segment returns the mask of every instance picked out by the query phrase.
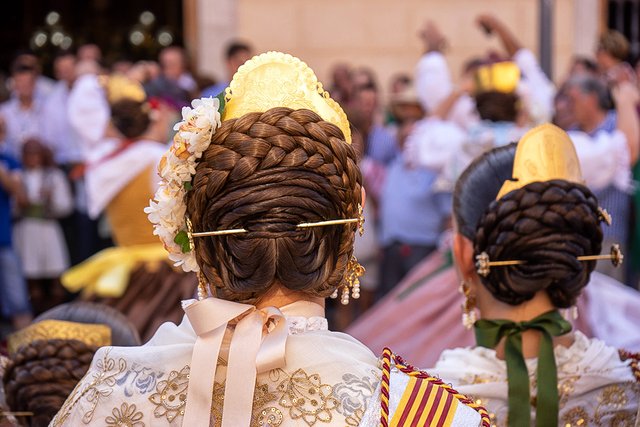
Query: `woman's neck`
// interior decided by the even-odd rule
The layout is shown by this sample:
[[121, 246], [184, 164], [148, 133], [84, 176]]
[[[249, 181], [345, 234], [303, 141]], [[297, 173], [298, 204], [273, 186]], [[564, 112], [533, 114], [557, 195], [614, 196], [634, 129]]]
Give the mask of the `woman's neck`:
[[[546, 292], [540, 291], [530, 300], [515, 306], [496, 300], [484, 286], [480, 285], [478, 288], [478, 308], [480, 312], [480, 317], [486, 319], [502, 319], [516, 322], [529, 321], [545, 313], [556, 309]], [[524, 358], [538, 357], [541, 333], [534, 330], [527, 330], [522, 333], [522, 347]], [[568, 347], [574, 342], [574, 335], [571, 333], [565, 335], [553, 338], [554, 345], [560, 345]], [[504, 359], [504, 338], [495, 349], [498, 357]]]
[[308, 301], [319, 305], [325, 308], [325, 299], [320, 297], [314, 297], [302, 292], [290, 290], [280, 285], [273, 285], [256, 303], [256, 308], [273, 307], [279, 308], [299, 301]]

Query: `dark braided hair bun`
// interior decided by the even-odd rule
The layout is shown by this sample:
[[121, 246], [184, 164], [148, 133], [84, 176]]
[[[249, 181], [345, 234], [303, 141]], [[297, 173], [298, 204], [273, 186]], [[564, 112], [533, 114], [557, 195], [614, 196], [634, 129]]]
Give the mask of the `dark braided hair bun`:
[[122, 99], [111, 105], [111, 120], [116, 129], [126, 138], [133, 139], [142, 136], [150, 126], [151, 122], [148, 105], [144, 102], [135, 101], [130, 99]]
[[597, 211], [598, 203], [592, 192], [583, 185], [562, 180], [553, 180], [544, 182], [535, 182], [513, 191], [496, 201], [492, 202], [479, 223], [474, 241], [474, 254], [487, 253], [491, 261], [508, 260], [524, 260], [525, 264], [502, 267], [492, 267], [488, 276], [479, 278], [495, 298], [508, 304], [517, 305], [531, 299], [538, 291], [545, 290], [557, 308], [566, 308], [573, 305], [596, 265], [595, 261], [582, 262], [577, 260], [578, 256], [600, 254], [603, 236]]
[[12, 411], [28, 411], [34, 414], [29, 420], [32, 427], [46, 427], [60, 409], [72, 390], [87, 372], [95, 352], [98, 348], [87, 345], [80, 341], [55, 339], [56, 340], [37, 340], [23, 346], [14, 357], [5, 374], [4, 380], [7, 402]]
[[357, 217], [361, 194], [361, 174], [356, 164], [356, 155], [353, 148], [345, 142], [341, 130], [310, 110], [279, 107], [260, 113], [249, 113], [239, 118], [224, 121], [212, 137], [212, 142], [199, 161], [193, 181], [193, 189], [187, 193], [187, 214], [192, 220], [194, 232], [238, 228], [245, 228], [250, 233], [199, 238], [195, 240], [197, 262], [219, 298], [253, 304], [276, 282], [288, 289], [324, 297], [330, 295], [342, 282], [347, 264], [352, 254], [356, 225], [350, 224], [297, 229], [298, 223]]

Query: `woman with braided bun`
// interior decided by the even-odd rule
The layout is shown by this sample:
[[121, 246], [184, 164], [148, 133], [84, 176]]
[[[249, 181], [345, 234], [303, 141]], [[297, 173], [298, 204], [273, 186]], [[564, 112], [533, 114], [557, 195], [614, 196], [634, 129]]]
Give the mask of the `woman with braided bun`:
[[490, 152], [474, 162], [459, 179], [454, 194], [454, 214], [456, 225], [453, 246], [453, 254], [458, 273], [462, 279], [461, 290], [465, 296], [463, 322], [474, 328], [477, 346], [444, 351], [432, 371], [485, 404], [492, 418], [491, 424], [500, 426], [607, 425], [633, 425], [637, 422], [640, 382], [637, 357], [608, 346], [598, 339], [590, 339], [572, 327], [558, 310], [572, 308], [588, 282], [598, 259], [618, 265], [623, 259], [618, 247], [602, 248], [602, 223], [612, 221], [591, 191], [584, 185], [576, 152], [568, 135], [555, 126], [543, 125], [528, 132], [519, 142], [513, 163], [513, 173], [507, 177], [497, 196], [487, 207], [487, 193], [497, 180], [503, 180], [494, 160], [502, 154]]
[[[158, 186], [156, 166], [166, 149], [165, 141], [169, 139], [169, 107], [155, 99], [148, 99], [142, 87], [138, 83], [120, 75], [114, 75], [96, 80], [95, 93], [88, 94], [88, 103], [97, 104], [96, 97], [106, 97], [109, 118], [103, 137], [90, 152], [85, 173], [88, 213], [94, 219], [104, 214], [109, 225], [115, 246], [102, 251], [67, 271], [62, 277], [62, 284], [71, 292], [81, 292], [84, 299], [103, 302], [124, 313], [135, 326], [144, 340], [148, 340], [164, 321], [179, 321], [182, 315], [179, 305], [180, 301], [193, 295], [197, 283], [194, 277], [174, 268], [166, 259], [165, 253], [143, 211]], [[92, 110], [87, 109], [79, 112], [86, 114]]]
[[105, 305], [85, 302], [77, 302], [60, 305], [42, 314], [28, 327], [10, 336], [8, 340], [10, 359], [3, 375], [4, 391], [9, 412], [30, 426], [47, 426], [62, 406], [66, 399], [87, 371], [98, 347], [105, 345], [131, 346], [140, 344], [138, 333], [122, 314]]
[[[183, 121], [177, 124], [174, 144], [159, 164], [160, 188], [147, 211], [172, 260], [186, 271], [194, 271], [199, 279], [198, 300], [183, 301], [185, 317], [179, 326], [166, 322], [149, 342], [141, 347], [99, 349], [87, 374], [52, 425], [90, 425], [255, 426], [385, 426], [430, 420], [459, 426], [488, 424], [486, 412], [442, 382], [423, 373], [390, 369], [400, 363], [387, 350], [380, 365], [371, 351], [348, 335], [329, 331], [324, 313], [324, 298], [334, 295], [344, 303], [359, 296], [359, 277], [363, 272], [353, 255], [354, 236], [361, 226], [363, 189], [346, 117], [340, 106], [330, 98], [307, 65], [288, 54], [269, 52], [252, 58], [239, 69], [224, 95], [196, 100], [183, 111]], [[158, 382], [141, 384], [134, 375], [123, 378], [121, 373], [133, 368], [153, 376]], [[410, 401], [403, 396], [416, 392], [420, 398]], [[433, 404], [435, 397], [448, 405]]]

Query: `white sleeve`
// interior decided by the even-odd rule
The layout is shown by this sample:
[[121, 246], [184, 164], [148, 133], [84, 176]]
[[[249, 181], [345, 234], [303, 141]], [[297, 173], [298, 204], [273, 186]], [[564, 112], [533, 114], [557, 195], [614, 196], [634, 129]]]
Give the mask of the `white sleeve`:
[[536, 124], [550, 121], [553, 115], [555, 87], [541, 68], [534, 54], [528, 49], [521, 48], [517, 51], [513, 58], [514, 61], [519, 68], [523, 76], [517, 90], [519, 95], [522, 97], [530, 115]]
[[423, 107], [428, 112], [433, 111], [451, 92], [453, 88], [450, 72], [445, 57], [439, 52], [431, 52], [422, 56], [417, 65], [415, 81], [419, 99]]
[[459, 152], [466, 137], [466, 133], [453, 123], [434, 118], [428, 118], [417, 123], [415, 128], [407, 138], [403, 155], [407, 164], [416, 167], [422, 167], [427, 168], [437, 173], [441, 173]]
[[97, 76], [88, 74], [80, 77], [74, 84], [69, 96], [67, 109], [70, 123], [73, 129], [80, 135], [82, 143], [82, 149], [85, 154], [93, 149], [103, 140], [108, 123], [110, 119], [110, 109], [104, 91], [99, 82]]
[[617, 189], [627, 192], [631, 189], [631, 172], [629, 166], [629, 153], [624, 134], [617, 130], [611, 133], [602, 131], [591, 137], [582, 131], [569, 131], [568, 133], [573, 142], [580, 161], [581, 170], [587, 186], [594, 190], [599, 190], [613, 184]]

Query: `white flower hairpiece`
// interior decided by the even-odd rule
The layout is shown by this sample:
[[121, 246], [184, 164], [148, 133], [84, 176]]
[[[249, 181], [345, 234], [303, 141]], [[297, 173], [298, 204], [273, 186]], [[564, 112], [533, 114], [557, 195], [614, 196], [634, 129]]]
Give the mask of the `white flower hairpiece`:
[[159, 187], [149, 207], [144, 210], [154, 227], [154, 234], [160, 238], [169, 254], [169, 258], [186, 272], [198, 272], [199, 268], [190, 244], [187, 232], [185, 196], [191, 188], [191, 182], [194, 175], [197, 161], [210, 144], [212, 135], [221, 124], [221, 103], [220, 98], [204, 98], [192, 100], [192, 108], [182, 107], [182, 121], [177, 123], [173, 129], [177, 131], [174, 137], [172, 145], [167, 153], [161, 158], [158, 169], [161, 180]]

